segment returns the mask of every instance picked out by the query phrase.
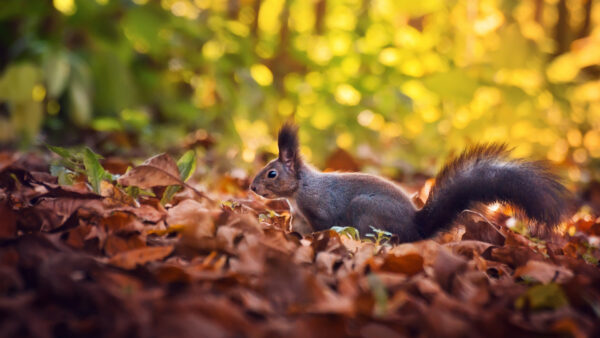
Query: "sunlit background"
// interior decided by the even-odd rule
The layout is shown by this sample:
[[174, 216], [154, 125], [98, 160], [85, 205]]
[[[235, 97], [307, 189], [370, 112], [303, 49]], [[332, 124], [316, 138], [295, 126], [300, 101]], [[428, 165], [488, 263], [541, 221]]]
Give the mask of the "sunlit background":
[[0, 140], [4, 148], [27, 148], [45, 143], [68, 145], [87, 143], [103, 154], [139, 154], [213, 143], [215, 150], [239, 166], [249, 168], [276, 151], [275, 135], [279, 124], [292, 117], [300, 124], [303, 155], [323, 168], [327, 158], [338, 149], [345, 150], [367, 169], [374, 168], [392, 176], [417, 172], [433, 173], [445, 157], [472, 143], [501, 140], [515, 147], [515, 155], [545, 158], [555, 163], [569, 179], [577, 183], [599, 179], [600, 135], [600, 5], [590, 0], [470, 0], [456, 1], [434, 0], [79, 0], [2, 0], [0, 7]]

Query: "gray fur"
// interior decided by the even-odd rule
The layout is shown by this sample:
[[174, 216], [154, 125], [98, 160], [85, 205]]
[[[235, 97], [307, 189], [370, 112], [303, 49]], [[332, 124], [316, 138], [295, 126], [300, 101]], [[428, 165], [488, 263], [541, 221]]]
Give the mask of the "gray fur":
[[358, 229], [361, 234], [372, 232], [370, 226], [386, 230], [399, 235], [402, 241], [410, 241], [418, 239], [418, 234], [411, 228], [416, 210], [406, 193], [393, 183], [380, 177], [358, 173], [323, 173], [316, 170], [307, 165], [303, 165], [300, 170], [300, 183], [295, 194], [289, 197], [295, 200], [300, 212], [311, 224], [315, 230], [324, 230], [334, 226], [352, 226]]
[[[259, 172], [251, 184], [251, 190], [266, 198], [284, 197], [288, 199], [302, 217], [317, 231], [328, 229], [333, 226], [351, 226], [357, 228], [362, 235], [371, 232], [370, 226], [392, 232], [398, 236], [400, 242], [414, 241], [434, 235], [437, 231], [450, 227], [461, 212], [475, 203], [503, 202], [512, 204], [521, 209], [528, 218], [552, 227], [563, 219], [567, 209], [565, 201], [567, 191], [542, 163], [508, 159], [506, 146], [497, 144], [477, 146], [464, 152], [454, 160], [445, 165], [436, 177], [436, 183], [423, 209], [417, 210], [406, 193], [393, 182], [373, 175], [358, 173], [323, 173], [303, 162], [298, 151], [297, 127], [286, 123], [279, 134], [279, 158], [272, 161]], [[271, 171], [276, 171], [275, 177], [269, 177]]]

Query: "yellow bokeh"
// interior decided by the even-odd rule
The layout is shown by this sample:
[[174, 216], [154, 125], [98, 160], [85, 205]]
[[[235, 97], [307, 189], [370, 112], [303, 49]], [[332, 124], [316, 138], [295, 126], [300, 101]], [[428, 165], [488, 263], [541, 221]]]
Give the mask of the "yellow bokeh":
[[335, 93], [335, 97], [336, 101], [343, 105], [347, 105], [352, 106], [357, 105], [361, 99], [361, 93], [352, 86], [348, 84], [341, 84], [336, 88]]
[[258, 26], [260, 30], [268, 34], [273, 35], [278, 33], [280, 26], [280, 22], [279, 18], [285, 2], [285, 0], [265, 0], [262, 4], [258, 19]]
[[441, 113], [440, 110], [436, 107], [432, 106], [428, 106], [421, 109], [420, 112], [422, 118], [424, 122], [431, 123], [436, 121], [441, 117]]
[[550, 149], [547, 154], [547, 158], [552, 161], [558, 163], [562, 162], [566, 158], [568, 151], [568, 145], [566, 141], [562, 140], [558, 140]]
[[[176, 140], [191, 127], [214, 128], [221, 142], [245, 162], [254, 162], [264, 151], [276, 152], [276, 128], [284, 121], [295, 120], [304, 131], [303, 144], [320, 165], [326, 160], [333, 145], [346, 149], [355, 157], [366, 143], [376, 153], [382, 150], [403, 158], [418, 171], [436, 158], [442, 158], [470, 144], [492, 141], [505, 142], [516, 149], [514, 155], [555, 161], [565, 177], [570, 167], [570, 177], [600, 181], [597, 159], [600, 155], [600, 81], [597, 76], [600, 59], [600, 6], [589, 6], [590, 0], [530, 0], [507, 3], [501, 0], [442, 1], [352, 0], [232, 0], [134, 0], [130, 1], [100, 0], [51, 0], [49, 10], [61, 18], [60, 25], [50, 25], [48, 36], [67, 36], [52, 42], [37, 29], [20, 26], [36, 43], [33, 49], [13, 43], [10, 50], [25, 51], [0, 74], [0, 98], [12, 107], [22, 103], [32, 103], [56, 119], [78, 117], [77, 111], [88, 111], [90, 122], [127, 109], [149, 109], [149, 131], [164, 122], [170, 135], [155, 139]], [[114, 34], [98, 34], [107, 23], [115, 25]], [[47, 124], [40, 123], [40, 133]]]
[[381, 132], [382, 137], [389, 139], [392, 139], [398, 137], [402, 135], [402, 127], [400, 124], [392, 122], [387, 122], [382, 129]]
[[352, 38], [350, 34], [346, 33], [340, 33], [333, 34], [329, 36], [329, 44], [332, 54], [337, 56], [341, 56], [347, 54], [352, 44]]
[[283, 99], [279, 101], [278, 106], [278, 111], [280, 115], [285, 116], [290, 116], [293, 114], [294, 110], [294, 104], [288, 99]]
[[569, 145], [573, 147], [578, 147], [581, 145], [582, 141], [582, 135], [579, 129], [572, 128], [568, 130], [567, 134], [566, 134]]
[[591, 156], [596, 158], [600, 156], [600, 131], [598, 130], [589, 130], [585, 135], [583, 140], [583, 144], [585, 147], [589, 152]]
[[379, 53], [379, 62], [387, 66], [392, 66], [398, 63], [400, 59], [400, 51], [396, 48], [389, 47], [384, 49]]
[[572, 157], [574, 161], [579, 164], [582, 164], [586, 162], [588, 158], [588, 154], [585, 148], [579, 148], [575, 150], [574, 149]]
[[336, 30], [336, 29], [350, 31], [354, 30], [356, 23], [357, 18], [355, 13], [349, 7], [341, 5], [337, 5], [327, 11], [326, 25], [329, 29]]
[[223, 44], [216, 40], [210, 40], [205, 43], [202, 48], [202, 53], [204, 57], [208, 60], [216, 60], [220, 58], [224, 53], [225, 49]]
[[567, 82], [572, 80], [576, 77], [579, 72], [579, 68], [574, 57], [570, 54], [565, 54], [556, 58], [549, 66], [546, 71], [549, 80], [556, 83]]
[[309, 58], [316, 63], [322, 65], [326, 64], [330, 61], [333, 56], [333, 54], [327, 40], [321, 37], [316, 39], [309, 45], [307, 50]]
[[407, 116], [404, 121], [404, 126], [406, 130], [409, 134], [411, 136], [415, 136], [422, 132], [422, 131], [424, 127], [423, 121], [419, 118], [419, 116], [415, 114], [410, 114], [412, 115]]
[[361, 62], [360, 58], [355, 56], [348, 56], [343, 59], [341, 66], [342, 71], [345, 75], [352, 76], [356, 75], [359, 71], [360, 70]]
[[349, 149], [353, 144], [354, 140], [354, 138], [352, 134], [348, 132], [343, 132], [338, 135], [336, 139], [336, 143], [338, 147], [345, 149]]
[[75, 14], [76, 10], [76, 7], [75, 0], [53, 0], [53, 6], [60, 12], [66, 15], [71, 15]]
[[582, 84], [574, 88], [573, 95], [573, 100], [581, 102], [600, 101], [600, 81], [594, 81]]
[[49, 100], [46, 106], [47, 113], [50, 115], [57, 115], [60, 110], [60, 104], [55, 100]]
[[43, 101], [46, 96], [46, 89], [43, 85], [39, 84], [37, 84], [33, 87], [32, 92], [32, 98], [33, 100], [38, 102]]
[[452, 125], [457, 129], [462, 129], [466, 128], [471, 120], [471, 113], [466, 107], [462, 107], [457, 110], [453, 116], [452, 121]]
[[334, 121], [335, 117], [332, 111], [325, 107], [321, 106], [320, 108], [315, 111], [310, 120], [312, 125], [316, 128], [322, 130], [328, 128]]
[[252, 77], [256, 82], [257, 83], [262, 86], [269, 86], [273, 81], [273, 75], [269, 68], [266, 66], [262, 64], [256, 64], [251, 66], [250, 71]]
[[373, 121], [374, 117], [375, 114], [370, 110], [364, 110], [360, 112], [357, 117], [357, 120], [359, 124], [366, 127], [367, 126]]

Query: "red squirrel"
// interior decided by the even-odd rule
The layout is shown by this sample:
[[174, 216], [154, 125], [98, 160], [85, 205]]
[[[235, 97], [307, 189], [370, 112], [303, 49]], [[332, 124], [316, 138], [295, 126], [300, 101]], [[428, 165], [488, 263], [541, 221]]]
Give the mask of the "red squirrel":
[[325, 230], [333, 226], [353, 226], [362, 234], [370, 232], [370, 226], [388, 231], [398, 236], [400, 242], [409, 242], [431, 237], [439, 231], [450, 227], [461, 212], [477, 203], [503, 202], [515, 206], [533, 221], [551, 227], [559, 223], [567, 211], [567, 190], [541, 162], [509, 159], [507, 146], [496, 144], [474, 146], [446, 164], [437, 175], [429, 196], [422, 209], [417, 209], [409, 197], [402, 189], [392, 182], [377, 176], [361, 173], [327, 173], [319, 171], [304, 161], [299, 152], [298, 127], [288, 123], [283, 125], [278, 134], [279, 156], [264, 167], [253, 180], [250, 188], [257, 194], [266, 198], [286, 198], [301, 216], [306, 219], [315, 231]]

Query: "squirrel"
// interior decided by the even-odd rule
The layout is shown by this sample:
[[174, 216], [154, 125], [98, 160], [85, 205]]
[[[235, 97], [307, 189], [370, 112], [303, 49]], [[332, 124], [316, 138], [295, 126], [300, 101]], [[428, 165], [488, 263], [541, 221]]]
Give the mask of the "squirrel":
[[567, 211], [567, 190], [542, 162], [537, 162], [508, 158], [509, 151], [504, 144], [475, 145], [444, 165], [437, 175], [429, 196], [423, 207], [418, 210], [407, 194], [397, 185], [388, 180], [371, 174], [355, 173], [320, 172], [302, 159], [299, 149], [298, 127], [292, 123], [286, 123], [281, 128], [278, 135], [279, 156], [259, 171], [250, 186], [251, 190], [265, 198], [286, 198], [294, 208], [310, 225], [316, 231], [328, 229], [333, 226], [352, 226], [362, 233], [368, 233], [371, 226], [390, 232], [398, 236], [399, 242], [411, 242], [431, 237], [441, 230], [448, 229], [462, 212], [476, 203], [506, 203], [516, 207], [529, 219], [537, 223], [552, 227], [561, 222]]

